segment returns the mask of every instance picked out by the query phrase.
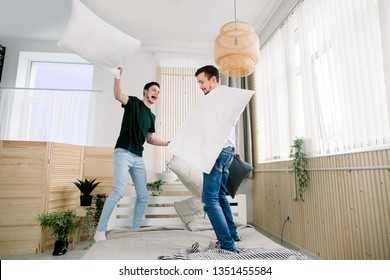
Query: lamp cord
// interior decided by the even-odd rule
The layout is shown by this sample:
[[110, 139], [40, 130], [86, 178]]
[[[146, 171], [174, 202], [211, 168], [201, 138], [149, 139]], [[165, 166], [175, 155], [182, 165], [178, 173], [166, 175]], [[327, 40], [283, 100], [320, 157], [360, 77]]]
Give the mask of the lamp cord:
[[[234, 10], [235, 16], [234, 14], [235, 18], [235, 28], [237, 31], [237, 13], [236, 4], [236, 0], [234, 0]], [[234, 41], [236, 46], [238, 46], [238, 38], [236, 37]]]
[[236, 4], [236, 0], [234, 0], [234, 13], [235, 21], [237, 21], [237, 17]]

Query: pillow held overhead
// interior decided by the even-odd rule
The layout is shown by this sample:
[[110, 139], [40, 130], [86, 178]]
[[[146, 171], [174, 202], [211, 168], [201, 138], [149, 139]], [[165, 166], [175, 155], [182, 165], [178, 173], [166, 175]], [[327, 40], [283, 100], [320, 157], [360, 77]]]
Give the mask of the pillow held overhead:
[[93, 64], [106, 70], [113, 74], [115, 78], [119, 78], [120, 74], [117, 68], [125, 65], [127, 61], [135, 52], [139, 47], [142, 42], [124, 33], [101, 19], [97, 16], [78, 0], [73, 0], [71, 14], [67, 29], [57, 44], [58, 46], [72, 51]]

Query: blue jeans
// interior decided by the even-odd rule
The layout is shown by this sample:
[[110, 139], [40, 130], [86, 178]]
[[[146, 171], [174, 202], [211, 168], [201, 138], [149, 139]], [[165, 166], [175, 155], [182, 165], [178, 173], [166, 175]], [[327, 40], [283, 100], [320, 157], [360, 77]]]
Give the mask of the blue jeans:
[[114, 151], [114, 158], [113, 162], [114, 166], [114, 176], [113, 189], [111, 193], [108, 197], [104, 205], [100, 219], [97, 228], [98, 231], [106, 231], [109, 219], [116, 205], [123, 196], [126, 190], [127, 184], [127, 174], [129, 173], [133, 182], [137, 196], [133, 215], [132, 228], [140, 228], [141, 220], [144, 214], [147, 201], [148, 194], [146, 186], [147, 182], [146, 171], [143, 158], [121, 148], [116, 148]]
[[233, 220], [233, 216], [231, 210], [230, 205], [226, 196], [226, 190], [225, 186], [229, 175], [228, 169], [233, 159], [234, 152], [234, 148], [228, 147], [222, 150], [217, 159], [210, 173], [209, 174], [203, 173], [203, 187], [202, 200], [204, 205], [204, 209], [210, 220], [216, 235], [220, 243], [221, 248], [229, 251], [236, 252], [234, 241], [234, 239], [238, 237], [236, 225]]

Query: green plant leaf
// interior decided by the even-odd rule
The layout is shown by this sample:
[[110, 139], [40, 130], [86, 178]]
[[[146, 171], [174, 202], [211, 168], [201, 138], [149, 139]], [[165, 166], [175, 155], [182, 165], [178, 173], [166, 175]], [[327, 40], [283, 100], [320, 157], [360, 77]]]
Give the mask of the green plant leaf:
[[162, 179], [147, 183], [147, 185], [146, 186], [149, 191], [151, 191], [153, 196], [158, 196], [162, 191], [161, 186], [165, 183], [161, 180]]
[[83, 195], [87, 196], [91, 194], [94, 189], [101, 183], [99, 182], [95, 182], [96, 180], [96, 178], [88, 180], [86, 177], [84, 180], [77, 179], [77, 182], [73, 182], [78, 188], [82, 194]]
[[309, 180], [308, 173], [306, 169], [307, 162], [307, 158], [305, 153], [304, 144], [304, 139], [300, 138], [296, 138], [298, 139], [295, 139], [293, 145], [291, 146], [290, 155], [293, 159], [292, 164], [292, 168], [294, 173], [297, 178], [298, 182], [298, 196], [297, 200], [301, 200], [304, 201], [303, 194], [305, 192], [309, 185]]
[[47, 229], [47, 228], [52, 230], [56, 240], [60, 240], [65, 242], [69, 241], [68, 240], [69, 235], [74, 233], [80, 226], [80, 220], [74, 212], [68, 209], [69, 210], [63, 211], [59, 210], [55, 212], [48, 213], [38, 214], [37, 220], [42, 228], [43, 229]]

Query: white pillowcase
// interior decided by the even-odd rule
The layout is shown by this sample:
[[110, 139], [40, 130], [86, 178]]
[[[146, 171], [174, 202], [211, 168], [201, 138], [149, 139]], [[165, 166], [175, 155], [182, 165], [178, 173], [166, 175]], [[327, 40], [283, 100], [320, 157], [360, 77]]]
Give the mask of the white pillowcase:
[[234, 127], [240, 116], [254, 93], [253, 91], [223, 86], [219, 86], [201, 99], [185, 121], [172, 140], [168, 148], [172, 154], [182, 159], [186, 162], [193, 168], [200, 170], [205, 173], [209, 173], [211, 170], [228, 137], [232, 127]]
[[168, 163], [168, 168], [174, 172], [186, 188], [195, 195], [200, 197], [202, 193], [203, 189], [203, 172], [195, 168], [190, 166], [187, 162], [174, 155]]
[[100, 67], [112, 73], [117, 78], [121, 77], [117, 67], [123, 67], [127, 61], [135, 52], [139, 47], [141, 42], [126, 34], [104, 21], [97, 16], [78, 0], [73, 0], [72, 5], [72, 11], [66, 32], [59, 41], [57, 45], [73, 52], [95, 65]]

